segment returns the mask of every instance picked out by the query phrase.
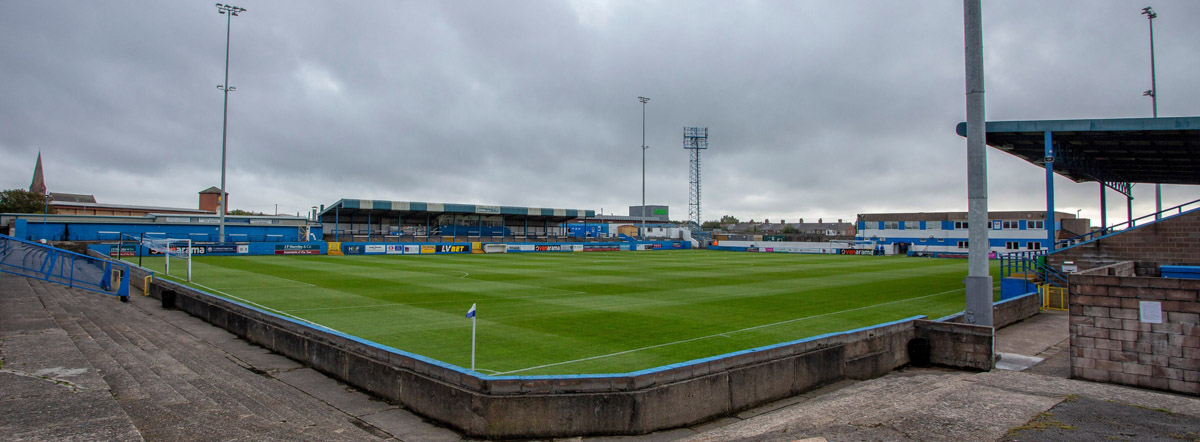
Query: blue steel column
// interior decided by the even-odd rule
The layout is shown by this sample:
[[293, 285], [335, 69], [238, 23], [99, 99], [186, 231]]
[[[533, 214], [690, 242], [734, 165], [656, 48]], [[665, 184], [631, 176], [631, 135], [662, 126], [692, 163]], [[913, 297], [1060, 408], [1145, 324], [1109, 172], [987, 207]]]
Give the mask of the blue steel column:
[[1046, 203], [1047, 207], [1046, 218], [1044, 225], [1047, 232], [1048, 246], [1048, 253], [1052, 253], [1055, 249], [1056, 235], [1056, 227], [1054, 212], [1054, 205], [1053, 164], [1055, 157], [1053, 146], [1052, 132], [1047, 130], [1044, 134], [1044, 163], [1046, 175]]
[[340, 241], [339, 236], [338, 238], [340, 225], [339, 212], [340, 206], [335, 207], [335, 219], [334, 240], [335, 242]]
[[1107, 215], [1106, 192], [1106, 188], [1103, 182], [1100, 182], [1100, 196], [1101, 218], [1101, 235], [1106, 234], [1104, 233], [1107, 229]]

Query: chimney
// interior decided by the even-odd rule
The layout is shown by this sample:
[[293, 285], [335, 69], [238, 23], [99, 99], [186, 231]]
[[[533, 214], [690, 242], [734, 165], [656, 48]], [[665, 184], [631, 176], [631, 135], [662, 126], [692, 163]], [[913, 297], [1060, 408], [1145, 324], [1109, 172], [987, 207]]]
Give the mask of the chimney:
[[800, 218], [799, 221], [799, 223], [803, 224], [804, 222], [803, 218]]
[[823, 222], [823, 218], [819, 218], [818, 220], [818, 224], [824, 223]]
[[836, 221], [840, 224], [844, 222], [843, 221], [842, 219], [838, 219], [838, 221]]

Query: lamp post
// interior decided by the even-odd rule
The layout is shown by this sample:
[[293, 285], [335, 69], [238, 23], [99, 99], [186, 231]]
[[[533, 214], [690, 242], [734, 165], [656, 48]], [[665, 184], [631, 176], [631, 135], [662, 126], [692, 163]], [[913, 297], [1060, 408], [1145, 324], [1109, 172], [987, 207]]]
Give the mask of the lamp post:
[[[1142, 14], [1147, 16], [1149, 23], [1151, 62], [1152, 85], [1151, 89], [1144, 92], [1143, 95], [1151, 97], [1152, 101], [1153, 117], [1157, 119], [1157, 95], [1155, 65], [1154, 43], [1153, 34], [1153, 20], [1158, 16], [1149, 6], [1142, 9]], [[1156, 183], [1155, 189], [1156, 199], [1156, 207], [1155, 220], [1160, 219], [1162, 209], [1161, 196], [1161, 184]]]
[[228, 85], [229, 69], [229, 58], [230, 38], [231, 18], [245, 12], [245, 8], [219, 3], [215, 4], [219, 14], [227, 15], [227, 34], [225, 64], [225, 82], [217, 87], [224, 95], [222, 137], [221, 164], [220, 200], [219, 243], [225, 243], [225, 217], [227, 210], [226, 169], [226, 152], [228, 104], [228, 93], [237, 89]]
[[648, 148], [645, 142], [645, 105], [650, 99], [646, 97], [639, 96], [638, 98], [642, 105], [642, 161], [642, 200], [640, 212], [641, 216], [641, 228], [639, 231], [641, 240], [645, 240], [646, 205], [645, 200], [645, 153]]

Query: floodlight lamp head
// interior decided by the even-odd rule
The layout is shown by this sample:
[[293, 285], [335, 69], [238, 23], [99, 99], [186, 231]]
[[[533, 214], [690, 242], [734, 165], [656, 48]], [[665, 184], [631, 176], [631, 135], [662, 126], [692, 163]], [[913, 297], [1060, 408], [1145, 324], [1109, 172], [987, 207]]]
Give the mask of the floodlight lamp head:
[[651, 100], [649, 99], [651, 98], [639, 96], [638, 98], [641, 103], [646, 103]]
[[1147, 90], [1143, 92], [1143, 96], [1155, 97], [1155, 92], [1152, 90]]
[[1143, 8], [1142, 13], [1142, 14], [1147, 16], [1149, 19], [1153, 19], [1157, 17], [1157, 14], [1153, 11], [1151, 7], [1147, 7]]

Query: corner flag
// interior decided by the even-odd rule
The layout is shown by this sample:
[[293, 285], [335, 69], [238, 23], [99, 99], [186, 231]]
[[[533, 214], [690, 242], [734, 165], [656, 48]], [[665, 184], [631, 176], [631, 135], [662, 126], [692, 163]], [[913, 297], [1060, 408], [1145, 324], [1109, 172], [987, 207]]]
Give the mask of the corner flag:
[[471, 307], [466, 314], [466, 318], [472, 319], [472, 331], [471, 354], [471, 370], [474, 371], [475, 369], [475, 350], [476, 328], [476, 305], [474, 302]]

